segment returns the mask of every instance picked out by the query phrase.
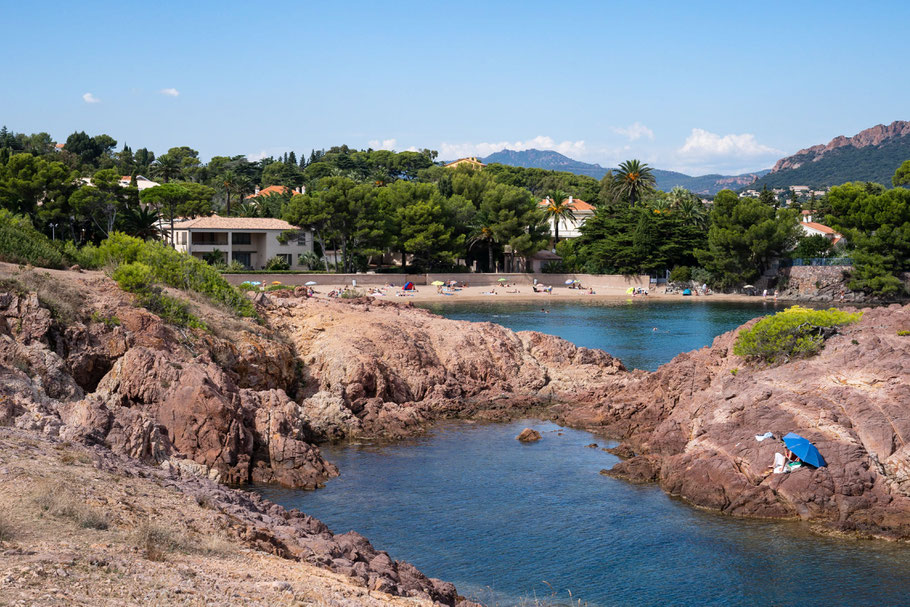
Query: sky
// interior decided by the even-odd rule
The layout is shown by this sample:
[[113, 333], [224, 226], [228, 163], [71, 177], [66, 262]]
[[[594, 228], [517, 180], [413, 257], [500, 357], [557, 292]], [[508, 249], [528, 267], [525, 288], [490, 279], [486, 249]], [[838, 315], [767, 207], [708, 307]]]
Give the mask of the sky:
[[502, 149], [553, 149], [579, 160], [610, 166], [634, 157], [659, 168], [695, 174], [714, 172], [733, 174], [771, 167], [780, 156], [882, 123], [910, 119], [909, 37], [910, 1], [686, 2], [473, 1], [223, 2], [29, 2], [0, 0], [4, 24], [0, 122], [15, 132], [47, 132], [62, 143], [71, 132], [108, 133], [120, 143], [164, 153], [169, 147], [189, 145], [203, 157], [244, 154], [253, 159], [294, 150], [299, 154], [344, 143], [354, 148], [437, 149], [440, 159], [489, 154]]

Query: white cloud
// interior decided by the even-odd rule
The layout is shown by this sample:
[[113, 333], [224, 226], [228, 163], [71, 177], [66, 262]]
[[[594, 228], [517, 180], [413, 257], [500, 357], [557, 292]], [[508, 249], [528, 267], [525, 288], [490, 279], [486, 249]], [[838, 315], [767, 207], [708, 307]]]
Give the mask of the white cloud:
[[470, 143], [451, 143], [443, 142], [440, 146], [439, 157], [446, 160], [472, 156], [484, 157], [496, 152], [506, 149], [521, 151], [530, 149], [553, 150], [575, 159], [585, 154], [586, 148], [584, 140], [556, 142], [552, 137], [540, 135], [532, 139], [524, 141], [513, 141]]
[[88, 92], [84, 94], [83, 93], [82, 97], [85, 103], [93, 104], [96, 103], [100, 103], [101, 100], [93, 95], [92, 93]]
[[392, 151], [396, 148], [397, 141], [394, 137], [389, 139], [379, 140], [371, 140], [367, 143], [369, 147], [375, 150], [388, 150]]
[[635, 141], [643, 137], [647, 137], [650, 141], [654, 139], [654, 134], [651, 129], [637, 121], [627, 127], [614, 127], [612, 130], [617, 133], [627, 137], [631, 141]]
[[159, 91], [159, 93], [166, 96], [175, 97], [179, 96], [179, 91], [175, 88], [164, 88]]
[[722, 157], [753, 158], [780, 155], [782, 151], [759, 143], [752, 134], [728, 134], [723, 136], [698, 128], [693, 128], [691, 133], [683, 145], [678, 151], [679, 156], [695, 159], [700, 159]]

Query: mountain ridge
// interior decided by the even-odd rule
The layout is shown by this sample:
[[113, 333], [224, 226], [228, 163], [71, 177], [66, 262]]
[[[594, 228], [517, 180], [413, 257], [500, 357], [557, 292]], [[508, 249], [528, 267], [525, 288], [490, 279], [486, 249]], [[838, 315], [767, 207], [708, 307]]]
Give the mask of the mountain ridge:
[[910, 158], [910, 121], [895, 121], [887, 125], [881, 124], [865, 129], [850, 137], [840, 135], [825, 144], [811, 146], [779, 160], [770, 173], [760, 178], [752, 187], [759, 188], [766, 186], [771, 188], [804, 185], [812, 187], [828, 187], [852, 181], [875, 182], [890, 186], [892, 176], [901, 163]]
[[[513, 166], [570, 172], [600, 180], [610, 169], [597, 164], [587, 163], [570, 158], [556, 151], [532, 149], [520, 151], [504, 149], [481, 159], [484, 163], [491, 164], [496, 163]], [[668, 191], [676, 186], [681, 186], [697, 194], [712, 195], [725, 188], [738, 188], [747, 186], [768, 173], [769, 169], [738, 175], [711, 174], [698, 176], [692, 176], [674, 171], [652, 168], [659, 190]]]

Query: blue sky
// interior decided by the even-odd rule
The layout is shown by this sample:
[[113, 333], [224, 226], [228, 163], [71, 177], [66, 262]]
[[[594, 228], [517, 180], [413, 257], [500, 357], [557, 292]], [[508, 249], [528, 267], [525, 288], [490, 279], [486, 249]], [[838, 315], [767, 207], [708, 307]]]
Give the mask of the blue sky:
[[445, 159], [509, 148], [550, 148], [581, 160], [612, 166], [626, 158], [640, 158], [657, 167], [688, 172], [738, 172], [767, 168], [782, 155], [881, 123], [910, 118], [909, 37], [910, 2], [534, 2], [282, 2], [34, 3], [0, 0], [5, 48], [0, 91], [0, 122], [17, 132], [47, 131], [61, 142], [72, 131], [105, 132], [136, 149], [145, 145], [159, 154], [172, 146], [190, 145], [204, 156], [246, 154], [252, 157], [345, 144], [355, 147], [433, 148]]

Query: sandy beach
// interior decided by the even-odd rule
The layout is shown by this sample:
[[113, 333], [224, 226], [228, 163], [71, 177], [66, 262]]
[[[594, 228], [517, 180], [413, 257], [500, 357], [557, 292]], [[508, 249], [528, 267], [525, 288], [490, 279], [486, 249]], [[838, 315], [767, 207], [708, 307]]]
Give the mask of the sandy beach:
[[[594, 287], [594, 295], [586, 289], [571, 289], [563, 285], [553, 285], [552, 292], [534, 292], [529, 284], [504, 286], [470, 286], [438, 293], [436, 286], [418, 286], [416, 291], [405, 292], [399, 287], [358, 287], [359, 291], [368, 295], [372, 289], [375, 298], [401, 302], [432, 302], [436, 303], [455, 302], [503, 301], [526, 302], [581, 301], [657, 300], [664, 301], [720, 301], [757, 302], [762, 301], [761, 296], [750, 296], [739, 294], [716, 294], [684, 296], [679, 293], [666, 294], [663, 287], [649, 291], [649, 295], [631, 295], [620, 289], [606, 287], [602, 288]], [[319, 284], [314, 287], [316, 298], [327, 298], [330, 291], [342, 291], [346, 285]], [[773, 297], [768, 297], [766, 301], [773, 301]]]

